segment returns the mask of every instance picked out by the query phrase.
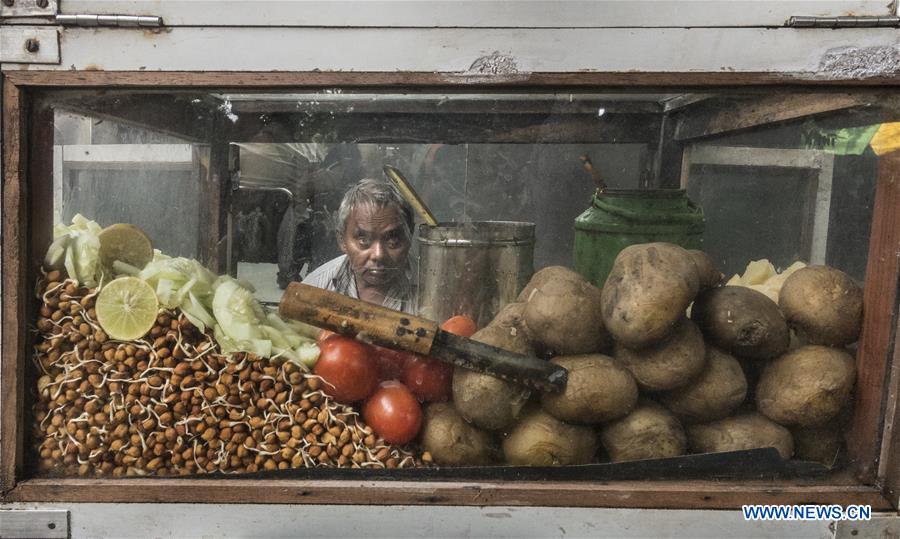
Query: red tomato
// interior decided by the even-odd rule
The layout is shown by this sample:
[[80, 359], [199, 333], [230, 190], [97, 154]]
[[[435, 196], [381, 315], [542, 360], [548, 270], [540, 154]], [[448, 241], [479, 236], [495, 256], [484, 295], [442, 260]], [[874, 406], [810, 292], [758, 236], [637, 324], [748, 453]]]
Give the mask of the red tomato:
[[477, 331], [477, 327], [475, 321], [467, 315], [457, 315], [446, 320], [440, 327], [443, 330], [456, 335], [464, 337], [470, 337]]
[[379, 380], [384, 381], [389, 380], [400, 379], [405, 365], [409, 359], [416, 356], [413, 354], [395, 350], [375, 345], [371, 345], [373, 349], [373, 356], [379, 368]]
[[323, 389], [325, 393], [331, 395], [336, 401], [347, 404], [362, 400], [371, 395], [378, 385], [378, 367], [371, 355], [371, 348], [364, 343], [340, 335], [336, 335], [327, 339], [320, 344], [320, 354], [314, 368], [314, 373], [322, 377], [325, 382]]
[[453, 365], [432, 358], [417, 356], [410, 359], [403, 370], [402, 380], [420, 400], [428, 402], [440, 402], [449, 400], [450, 396], [453, 373]]
[[326, 329], [321, 329], [317, 337], [317, 344], [321, 345], [323, 342], [333, 336], [338, 335], [337, 333]]
[[404, 444], [415, 438], [419, 431], [422, 420], [422, 412], [421, 407], [412, 392], [404, 385], [396, 381], [389, 381], [381, 384], [379, 388], [366, 402], [363, 407], [363, 417], [366, 423], [374, 429], [387, 442], [393, 444]]

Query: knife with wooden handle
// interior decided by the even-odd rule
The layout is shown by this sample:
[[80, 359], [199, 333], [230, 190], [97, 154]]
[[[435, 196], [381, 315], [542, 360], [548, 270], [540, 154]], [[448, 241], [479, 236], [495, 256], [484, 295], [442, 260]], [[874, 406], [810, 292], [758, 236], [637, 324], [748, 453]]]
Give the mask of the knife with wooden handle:
[[382, 346], [429, 356], [465, 368], [481, 372], [531, 388], [547, 392], [561, 392], [565, 387], [568, 372], [563, 368], [538, 358], [517, 354], [443, 331], [435, 322], [294, 281], [286, 289], [279, 305], [279, 315], [352, 337], [363, 335], [365, 339]]

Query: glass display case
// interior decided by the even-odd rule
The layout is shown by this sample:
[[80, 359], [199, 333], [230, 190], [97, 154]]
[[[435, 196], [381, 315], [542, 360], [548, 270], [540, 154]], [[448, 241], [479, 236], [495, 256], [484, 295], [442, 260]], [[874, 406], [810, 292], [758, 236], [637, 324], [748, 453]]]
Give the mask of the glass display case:
[[[888, 90], [785, 87], [764, 90], [706, 87], [589, 88], [574, 85], [434, 88], [398, 78], [394, 85], [302, 84], [276, 90], [223, 83], [196, 88], [32, 88], [7, 83], [5, 121], [3, 419], [4, 482], [14, 500], [113, 501], [127, 499], [402, 504], [473, 504], [720, 508], [740, 506], [748, 496], [770, 503], [861, 503], [890, 508], [881, 486], [898, 455], [892, 450], [900, 192], [896, 95]], [[352, 356], [313, 327], [359, 333], [311, 315], [296, 323], [277, 310], [287, 288], [348, 251], [343, 195], [365, 177], [386, 185], [385, 164], [400, 171], [440, 224], [436, 229], [416, 215], [402, 264], [413, 290], [406, 313], [442, 323], [451, 316], [469, 316], [476, 341], [568, 367], [569, 388], [558, 396], [503, 381], [480, 397], [465, 373], [375, 334], [363, 353], [377, 365], [376, 383], [399, 378], [421, 417], [411, 436], [398, 437], [373, 410], [371, 394], [341, 398], [341, 382], [314, 363], [325, 355]], [[481, 235], [483, 223], [526, 223], [530, 236]], [[657, 307], [664, 322], [628, 325]], [[666, 348], [683, 339], [694, 343], [688, 352]], [[155, 308], [142, 320], [136, 296]]]

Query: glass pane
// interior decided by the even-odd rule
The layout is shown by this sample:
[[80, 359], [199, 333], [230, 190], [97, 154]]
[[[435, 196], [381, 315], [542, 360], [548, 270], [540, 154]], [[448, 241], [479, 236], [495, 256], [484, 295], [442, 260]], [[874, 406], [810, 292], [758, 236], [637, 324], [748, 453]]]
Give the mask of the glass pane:
[[[125, 222], [137, 225], [155, 239], [157, 249], [174, 256], [198, 257], [198, 229], [199, 189], [202, 155], [208, 156], [208, 144], [199, 144], [185, 138], [161, 132], [145, 125], [121, 122], [85, 113], [74, 112], [61, 107], [55, 109], [54, 172], [54, 224], [70, 223], [76, 214], [87, 216], [102, 225]], [[185, 232], [181, 234], [170, 234], [174, 228]]]
[[[30, 463], [36, 474], [98, 476], [234, 473], [320, 468], [355, 468], [362, 477], [377, 468], [429, 468], [416, 477], [633, 479], [687, 477], [696, 468], [700, 477], [812, 476], [848, 465], [842, 437], [852, 416], [853, 368], [876, 184], [886, 165], [882, 155], [896, 150], [895, 112], [880, 95], [866, 93], [760, 92], [369, 92], [299, 89], [295, 92], [153, 91], [54, 92], [44, 104], [54, 110], [53, 199], [32, 204], [53, 209], [54, 237], [40, 238], [47, 250], [38, 288]], [[428, 332], [414, 333], [415, 315], [517, 355], [512, 383], [459, 366], [496, 359], [496, 351], [466, 349], [450, 338], [438, 337], [426, 358]], [[317, 307], [288, 309], [298, 320], [280, 317], [277, 307], [290, 283], [300, 282], [331, 292]], [[437, 221], [432, 227], [403, 188], [390, 183], [388, 165], [400, 173]], [[555, 395], [548, 373], [566, 367], [569, 389]], [[367, 301], [403, 313], [365, 316]], [[816, 372], [834, 377], [833, 392], [819, 389]], [[321, 327], [359, 334], [356, 340], [319, 333]], [[654, 425], [651, 438], [639, 438], [646, 424]]]

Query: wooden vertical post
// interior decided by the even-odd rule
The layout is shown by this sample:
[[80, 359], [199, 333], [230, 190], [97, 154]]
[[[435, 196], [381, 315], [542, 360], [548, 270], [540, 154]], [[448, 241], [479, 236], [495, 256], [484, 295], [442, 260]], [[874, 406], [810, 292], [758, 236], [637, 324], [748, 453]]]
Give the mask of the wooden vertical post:
[[899, 317], [894, 332], [894, 348], [891, 379], [888, 391], [885, 421], [884, 438], [882, 445], [878, 476], [883, 486], [883, 494], [896, 510], [900, 501], [900, 403], [898, 399], [900, 395], [900, 348], [896, 344], [896, 337], [900, 332], [900, 319]]
[[2, 317], [2, 356], [0, 360], [0, 489], [6, 491], [14, 487], [23, 463], [24, 424], [22, 420], [24, 388], [24, 354], [26, 335], [26, 307], [29, 288], [26, 281], [26, 263], [28, 224], [26, 212], [27, 192], [26, 176], [27, 148], [25, 141], [27, 109], [26, 98], [21, 89], [5, 78], [2, 82], [3, 100], [3, 123], [2, 256], [2, 282], [3, 288]]
[[858, 345], [854, 419], [847, 437], [848, 452], [857, 478], [865, 484], [875, 483], [888, 388], [888, 379], [897, 323], [898, 279], [900, 272], [900, 151], [880, 156], [864, 288], [863, 328]]

